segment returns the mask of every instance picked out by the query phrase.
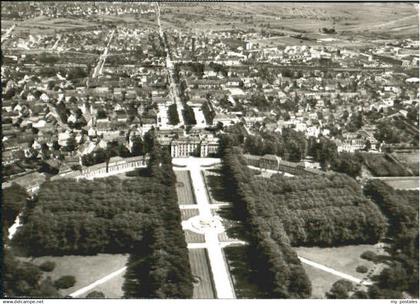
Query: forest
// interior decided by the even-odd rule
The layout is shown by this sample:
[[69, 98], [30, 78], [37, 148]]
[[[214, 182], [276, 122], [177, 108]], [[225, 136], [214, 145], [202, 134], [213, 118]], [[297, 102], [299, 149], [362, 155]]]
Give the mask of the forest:
[[258, 214], [268, 219], [273, 216], [277, 217], [282, 223], [292, 245], [297, 246], [334, 246], [365, 243], [375, 243], [383, 236], [386, 230], [386, 222], [378, 207], [363, 195], [360, 188], [355, 180], [345, 175], [333, 174], [324, 176], [302, 176], [290, 178], [276, 175], [269, 179], [263, 178], [256, 178], [252, 180], [251, 187], [255, 197]]
[[252, 254], [250, 266], [255, 270], [255, 280], [268, 298], [308, 298], [311, 294], [311, 284], [295, 252], [291, 247], [290, 242], [281, 222], [276, 218], [272, 218], [267, 221], [257, 213], [257, 203], [255, 197], [249, 182], [252, 178], [251, 174], [247, 167], [243, 165], [237, 155], [238, 149], [226, 148], [223, 154], [223, 175], [225, 184], [230, 186], [234, 210], [248, 228], [250, 244]]
[[14, 222], [17, 216], [22, 210], [23, 206], [24, 207], [29, 196], [24, 188], [14, 182], [11, 186], [2, 190], [2, 208], [3, 216], [2, 218], [3, 226], [9, 228]]
[[158, 181], [161, 186], [158, 190], [161, 195], [159, 200], [155, 201], [153, 211], [158, 213], [152, 227], [140, 247], [134, 248], [129, 258], [123, 289], [125, 298], [191, 298], [193, 289], [191, 272], [188, 255], [188, 251], [181, 225], [181, 218], [175, 186], [176, 178], [172, 169], [171, 159], [168, 151], [162, 151], [155, 145], [148, 164], [149, 173], [152, 178]]
[[418, 191], [397, 191], [380, 180], [370, 180], [364, 188], [365, 194], [370, 197], [379, 207], [389, 220], [389, 227], [387, 235], [390, 246], [389, 252], [391, 256], [390, 267], [385, 268], [375, 280], [375, 284], [369, 288], [369, 298], [402, 298], [405, 292], [416, 298], [419, 296], [419, 232], [418, 228], [419, 222]]
[[42, 270], [37, 266], [29, 262], [21, 262], [14, 256], [8, 248], [5, 248], [3, 252], [2, 287], [2, 292], [3, 298], [7, 297], [12, 298], [22, 297], [31, 298], [60, 298], [60, 294], [49, 277], [42, 279]]
[[232, 198], [237, 215], [248, 225], [249, 237], [255, 250], [253, 266], [257, 271], [258, 281], [263, 289], [273, 298], [305, 298], [311, 295], [311, 285], [294, 251], [291, 246], [334, 246], [350, 244], [375, 243], [384, 236], [386, 229], [386, 220], [376, 205], [364, 196], [359, 186], [355, 180], [343, 174], [334, 174], [323, 176], [318, 176], [287, 178], [275, 175], [269, 179], [254, 176], [252, 171], [247, 167], [239, 148], [230, 146], [229, 143], [223, 142], [223, 169], [224, 183], [232, 189]]
[[27, 254], [33, 256], [77, 254], [90, 255], [101, 253], [130, 253], [127, 272], [124, 285], [125, 297], [160, 298], [190, 298], [192, 294], [192, 277], [188, 257], [188, 252], [181, 225], [181, 219], [175, 187], [175, 178], [172, 170], [170, 156], [167, 151], [162, 151], [158, 145], [153, 145], [148, 165], [147, 176], [143, 172], [137, 176], [127, 179], [111, 177], [94, 181], [65, 179], [58, 181], [48, 181], [43, 184], [38, 195], [29, 205], [23, 215], [23, 225], [11, 242], [14, 248], [18, 248]]

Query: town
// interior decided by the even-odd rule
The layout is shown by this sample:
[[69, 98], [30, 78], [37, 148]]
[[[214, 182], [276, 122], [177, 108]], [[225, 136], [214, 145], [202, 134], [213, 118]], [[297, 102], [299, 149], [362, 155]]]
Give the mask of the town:
[[[418, 298], [419, 74], [418, 5], [413, 3], [370, 4], [351, 14], [356, 4], [233, 3], [71, 2], [3, 2], [1, 6], [2, 154], [3, 229], [6, 259], [5, 297], [184, 298]], [[34, 272], [34, 282], [17, 274]], [[93, 265], [89, 273], [83, 273], [83, 263]], [[394, 15], [392, 4], [399, 9]]]

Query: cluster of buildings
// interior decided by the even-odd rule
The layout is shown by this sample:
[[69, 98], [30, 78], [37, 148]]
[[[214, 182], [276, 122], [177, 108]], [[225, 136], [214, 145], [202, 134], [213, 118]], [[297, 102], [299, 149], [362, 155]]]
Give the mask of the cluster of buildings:
[[[62, 170], [88, 170], [80, 159], [85, 155], [90, 155], [115, 143], [128, 154], [133, 152], [136, 138], [144, 139], [151, 129], [160, 143], [170, 149], [172, 157], [209, 156], [217, 154], [218, 146], [217, 133], [237, 123], [243, 124], [248, 133], [253, 135], [268, 131], [280, 134], [285, 127], [304, 133], [306, 137], [326, 137], [336, 142], [339, 151], [356, 151], [360, 149], [380, 150], [383, 145], [404, 143], [406, 148], [418, 149], [418, 141], [413, 143], [406, 134], [415, 135], [418, 128], [419, 79], [411, 74], [413, 68], [418, 68], [418, 41], [408, 40], [387, 42], [383, 45], [373, 44], [371, 48], [362, 52], [320, 44], [320, 46], [298, 45], [268, 47], [256, 41], [266, 34], [250, 30], [211, 30], [201, 33], [163, 27], [162, 32], [156, 21], [156, 8], [153, 4], [126, 3], [111, 5], [107, 3], [84, 4], [79, 2], [48, 6], [41, 3], [16, 3], [5, 5], [2, 16], [16, 22], [12, 28], [2, 30], [2, 128], [3, 164], [7, 167], [5, 176], [10, 179], [32, 173], [35, 168], [53, 160], [59, 164], [47, 165]], [[81, 16], [87, 20], [96, 20], [95, 28], [76, 26], [54, 32], [35, 33], [18, 27], [20, 20], [33, 18], [36, 14], [56, 20]], [[387, 142], [377, 136], [379, 125], [391, 118], [395, 128], [405, 128], [397, 142]], [[100, 18], [108, 15], [136, 17], [140, 15], [148, 15], [150, 26], [139, 27], [135, 22], [114, 23]]]

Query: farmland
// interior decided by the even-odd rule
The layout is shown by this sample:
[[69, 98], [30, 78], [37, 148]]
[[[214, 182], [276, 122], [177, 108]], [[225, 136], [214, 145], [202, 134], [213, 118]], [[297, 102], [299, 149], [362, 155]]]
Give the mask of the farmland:
[[189, 256], [191, 267], [192, 273], [194, 278], [194, 282], [193, 299], [211, 299], [215, 298], [215, 294], [212, 281], [206, 249], [189, 249]]
[[[357, 7], [350, 4], [342, 4], [338, 5], [321, 3], [302, 3], [298, 4], [294, 3], [244, 3], [240, 5], [236, 4], [202, 4], [198, 5], [184, 4], [164, 4], [162, 9], [167, 17], [162, 21], [164, 27], [193, 28], [198, 31], [204, 31], [210, 28], [214, 30], [226, 30], [237, 28], [245, 31], [250, 29], [267, 31], [273, 34], [283, 34], [288, 40], [290, 36], [301, 33], [311, 38], [317, 38], [322, 27], [334, 27], [342, 40], [338, 44], [345, 44], [351, 47], [351, 43], [360, 44], [365, 37], [387, 38], [414, 37], [418, 36], [417, 21], [418, 16], [415, 6], [410, 4], [391, 4], [387, 5], [371, 3], [366, 3]], [[211, 12], [205, 16], [199, 13], [204, 10]], [[323, 34], [323, 38], [338, 36], [336, 35]], [[331, 43], [337, 45], [336, 41]]]
[[175, 173], [177, 181], [176, 184], [176, 189], [178, 197], [178, 201], [180, 205], [195, 204], [194, 194], [193, 194], [191, 182], [191, 178], [188, 170], [176, 170]]

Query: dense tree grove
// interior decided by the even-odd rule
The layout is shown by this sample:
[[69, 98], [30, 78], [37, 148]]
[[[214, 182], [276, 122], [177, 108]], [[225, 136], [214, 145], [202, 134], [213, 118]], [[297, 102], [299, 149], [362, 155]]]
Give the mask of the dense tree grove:
[[265, 133], [262, 135], [247, 135], [245, 139], [243, 147], [245, 153], [256, 155], [274, 154], [280, 156], [286, 160], [297, 162], [303, 159], [307, 153], [307, 141], [303, 133], [291, 129], [283, 128], [281, 136], [273, 133]]
[[208, 125], [212, 125], [213, 124], [213, 120], [215, 116], [215, 112], [211, 110], [211, 109], [208, 102], [205, 102], [201, 107], [201, 109]]
[[12, 225], [15, 220], [17, 216], [22, 210], [26, 202], [28, 195], [25, 189], [19, 185], [14, 182], [10, 187], [6, 188], [2, 191], [3, 198], [2, 199], [3, 225], [8, 228]]
[[2, 275], [3, 283], [2, 289], [3, 293], [3, 297], [16, 298], [14, 297], [51, 298], [59, 298], [60, 295], [49, 277], [42, 280], [42, 272], [37, 266], [31, 263], [18, 261], [11, 253], [9, 249], [5, 248], [3, 251], [4, 256], [3, 261]]
[[196, 120], [194, 112], [192, 107], [186, 104], [184, 104], [184, 108], [182, 113], [186, 124], [189, 125], [194, 125], [196, 124]]
[[357, 183], [352, 179], [344, 175], [312, 176], [289, 178], [277, 175], [269, 179], [259, 178], [252, 181], [253, 192], [258, 194], [255, 199], [259, 207], [267, 216], [274, 215], [280, 219], [293, 246], [333, 246], [349, 244], [370, 243], [376, 243], [384, 234], [386, 229], [385, 220], [376, 205], [363, 196]]
[[169, 123], [172, 125], [176, 125], [180, 122], [176, 104], [173, 104], [168, 107], [168, 115]]
[[235, 208], [249, 228], [250, 236], [250, 242], [254, 252], [252, 262], [252, 266], [256, 271], [257, 278], [255, 280], [264, 291], [272, 298], [308, 298], [311, 293], [311, 284], [296, 254], [291, 247], [289, 240], [281, 222], [276, 218], [265, 219], [263, 215], [259, 214], [261, 211], [257, 204], [256, 197], [253, 191], [250, 181], [252, 178], [251, 174], [247, 167], [243, 165], [237, 155], [238, 152], [228, 148], [224, 150], [224, 166], [223, 171], [226, 184], [229, 184], [233, 198]]
[[126, 298], [191, 298], [193, 287], [187, 247], [181, 225], [181, 217], [178, 205], [175, 187], [176, 178], [173, 172], [170, 155], [167, 151], [161, 151], [159, 147], [155, 144], [148, 163], [148, 167], [151, 177], [157, 181], [160, 186], [157, 190], [160, 195], [153, 203], [155, 207], [151, 212], [158, 213], [142, 243], [138, 243], [130, 255], [123, 289]]
[[116, 177], [90, 181], [85, 180], [81, 181], [73, 180], [48, 181], [43, 184], [35, 201], [23, 215], [24, 225], [16, 234], [12, 243], [33, 256], [75, 254], [120, 253], [131, 253], [124, 287], [125, 297], [160, 298], [190, 298], [192, 294], [192, 277], [188, 257], [188, 252], [181, 225], [181, 217], [177, 202], [175, 186], [175, 178], [172, 168], [170, 155], [165, 151], [161, 151], [158, 145], [154, 145], [151, 153], [146, 176], [139, 175], [129, 179], [122, 180]]
[[230, 146], [234, 140], [225, 137], [222, 141], [223, 171], [225, 183], [230, 187], [236, 213], [249, 227], [250, 238], [255, 250], [253, 261], [258, 277], [256, 281], [260, 283], [262, 288], [272, 297], [279, 298], [304, 298], [310, 296], [311, 290], [310, 283], [296, 255], [291, 246], [335, 246], [349, 244], [374, 243], [383, 237], [386, 230], [386, 222], [378, 207], [363, 195], [359, 186], [355, 180], [343, 174], [334, 174], [322, 176], [309, 176], [290, 178], [274, 175], [270, 179], [254, 176], [252, 171], [248, 168], [239, 148]]
[[390, 267], [383, 270], [380, 275], [376, 278], [375, 284], [369, 289], [369, 296], [372, 298], [402, 298], [403, 292], [407, 292], [418, 299], [419, 292], [419, 255], [418, 206], [418, 191], [396, 191], [382, 181], [378, 180], [370, 180], [364, 188], [364, 192], [376, 203], [389, 220], [388, 236], [391, 240], [391, 252], [392, 261]]

